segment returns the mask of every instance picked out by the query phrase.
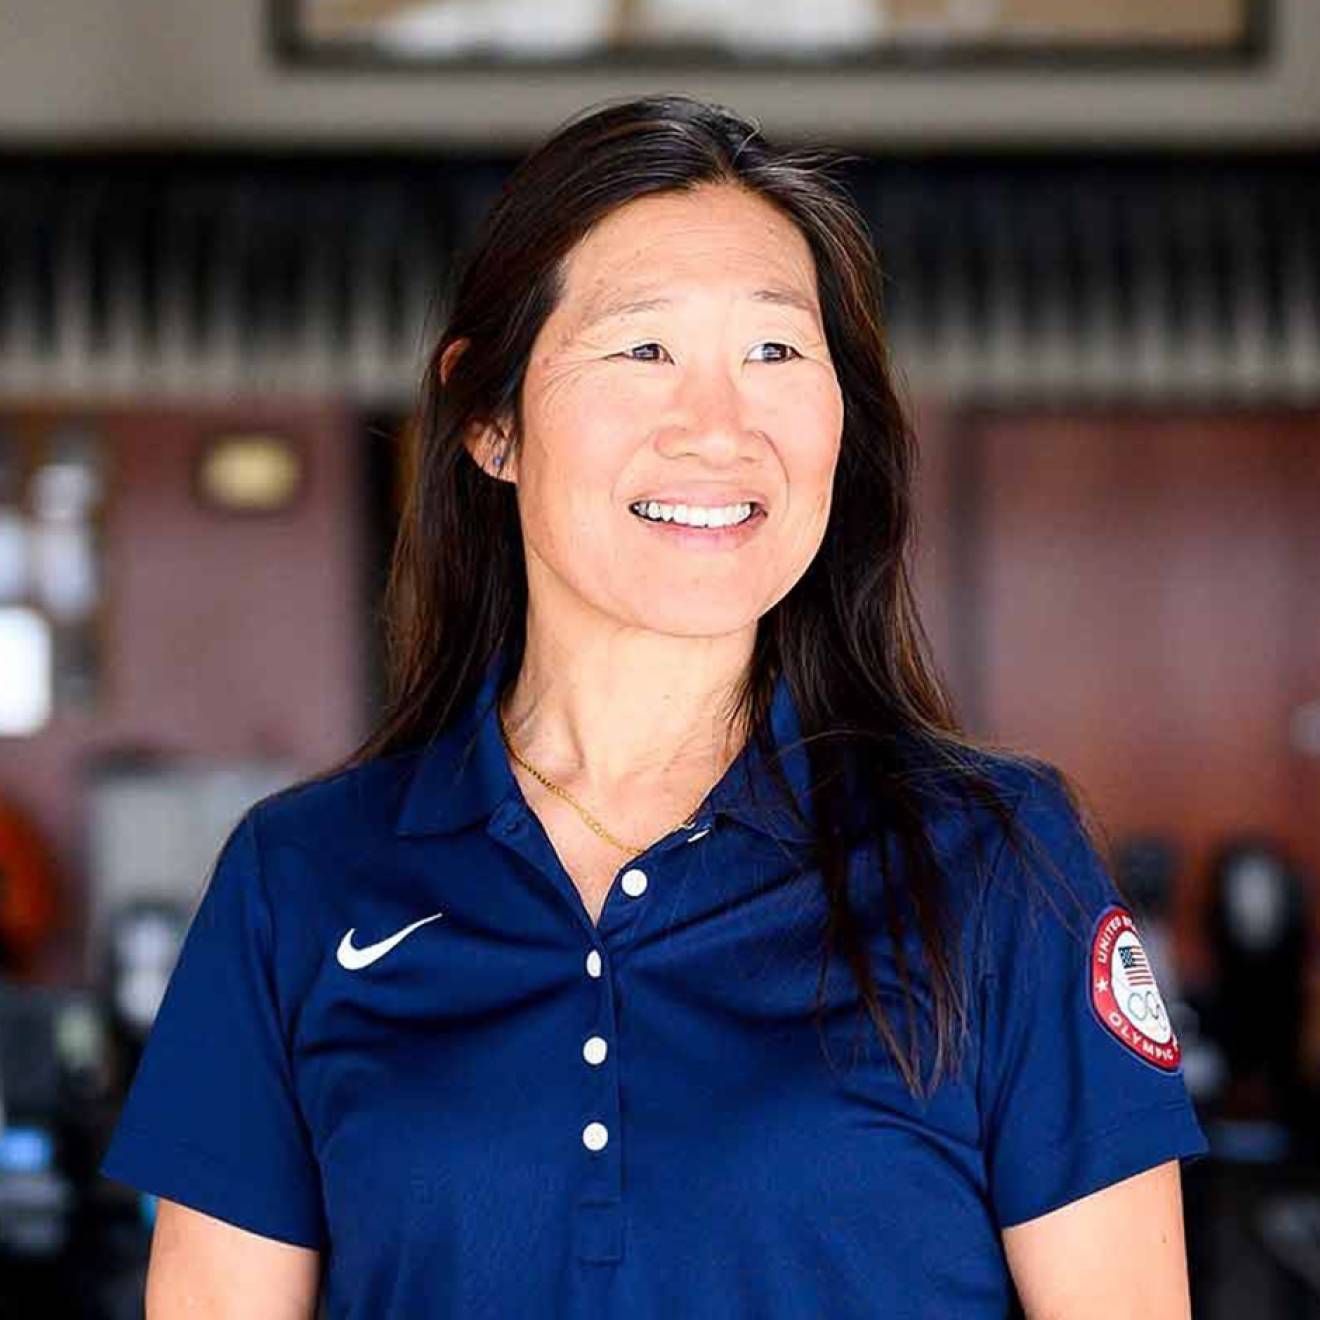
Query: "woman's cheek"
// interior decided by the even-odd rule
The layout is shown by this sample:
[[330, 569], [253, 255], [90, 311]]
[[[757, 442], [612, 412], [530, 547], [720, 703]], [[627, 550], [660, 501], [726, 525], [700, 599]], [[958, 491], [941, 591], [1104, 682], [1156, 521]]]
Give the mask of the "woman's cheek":
[[786, 372], [765, 386], [761, 398], [783, 416], [791, 416], [800, 427], [808, 427], [814, 431], [837, 431], [841, 424], [843, 406], [841, 390], [832, 372], [823, 369], [817, 370], [806, 369], [795, 373]]

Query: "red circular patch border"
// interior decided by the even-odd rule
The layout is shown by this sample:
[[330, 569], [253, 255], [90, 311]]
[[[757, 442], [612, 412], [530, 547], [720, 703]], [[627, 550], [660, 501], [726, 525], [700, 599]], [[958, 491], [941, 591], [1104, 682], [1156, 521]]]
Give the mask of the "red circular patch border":
[[1164, 1073], [1176, 1073], [1181, 1066], [1181, 1051], [1177, 1036], [1170, 1023], [1170, 1040], [1162, 1044], [1145, 1035], [1121, 1012], [1112, 992], [1110, 959], [1116, 940], [1122, 931], [1130, 930], [1140, 939], [1140, 932], [1129, 910], [1121, 905], [1111, 904], [1096, 919], [1090, 943], [1088, 999], [1097, 1021], [1138, 1059]]

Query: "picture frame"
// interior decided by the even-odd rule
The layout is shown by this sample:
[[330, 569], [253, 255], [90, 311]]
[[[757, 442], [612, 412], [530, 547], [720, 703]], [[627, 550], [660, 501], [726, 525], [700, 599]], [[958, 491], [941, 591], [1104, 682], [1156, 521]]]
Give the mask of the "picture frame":
[[[1066, 0], [875, 0], [874, 10], [891, 12], [886, 36], [862, 44], [850, 43], [837, 26], [838, 5], [823, 8], [837, 17], [834, 38], [822, 29], [813, 42], [808, 36], [811, 7], [793, 6], [798, 30], [775, 38], [773, 21], [766, 21], [764, 0], [725, 0], [726, 28], [746, 33], [741, 40], [681, 36], [677, 15], [722, 12], [712, 0], [594, 0], [597, 25], [580, 16], [576, 45], [568, 21], [520, 39], [528, 24], [498, 21], [501, 0], [268, 0], [272, 50], [281, 66], [434, 75], [438, 70], [505, 72], [611, 70], [643, 74], [740, 70], [787, 72], [1011, 67], [1050, 70], [1091, 66], [1211, 68], [1259, 63], [1267, 59], [1273, 25], [1273, 0], [1166, 0], [1160, 5], [1115, 0], [1108, 18], [1094, 19], [1097, 6], [1079, 7]], [[634, 17], [639, 28], [657, 33], [654, 38], [591, 38], [602, 16], [641, 13], [655, 6], [649, 25]], [[584, 14], [594, 6], [580, 3], [542, 12]], [[526, 0], [503, 0], [513, 17]], [[665, 31], [665, 9], [676, 15], [672, 31]], [[966, 16], [939, 21], [940, 10]], [[738, 9], [745, 8], [746, 29], [739, 29]], [[1060, 16], [1053, 28], [1047, 18], [1053, 9]], [[617, 18], [607, 30], [623, 31]]]

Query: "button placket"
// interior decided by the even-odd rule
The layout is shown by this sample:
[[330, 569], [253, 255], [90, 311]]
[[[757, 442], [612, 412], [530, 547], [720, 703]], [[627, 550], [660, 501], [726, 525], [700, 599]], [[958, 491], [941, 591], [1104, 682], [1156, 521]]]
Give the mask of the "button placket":
[[597, 983], [594, 1019], [596, 1026], [580, 1042], [581, 1064], [587, 1074], [583, 1091], [585, 1103], [580, 1132], [581, 1150], [585, 1164], [574, 1216], [575, 1251], [579, 1260], [595, 1263], [617, 1261], [623, 1255], [622, 1164], [619, 1146], [620, 1101], [618, 1079], [610, 1047], [616, 1028], [612, 978], [605, 976], [603, 951], [592, 946], [584, 960], [586, 976]]
[[[709, 814], [697, 813], [683, 828], [698, 830], [694, 837], [675, 830], [616, 875], [615, 886], [627, 901], [609, 894], [584, 959], [585, 976], [599, 983], [595, 1031], [585, 1036], [580, 1047], [584, 1065], [593, 1076], [583, 1089], [586, 1100], [579, 1137], [585, 1167], [575, 1211], [574, 1230], [576, 1253], [580, 1260], [594, 1262], [618, 1261], [624, 1252], [624, 1225], [622, 1201], [621, 1103], [614, 1004], [614, 974], [605, 976], [605, 955], [625, 951], [637, 933], [636, 917], [646, 909], [641, 902], [652, 890], [648, 871], [651, 860], [709, 832], [714, 822]], [[647, 869], [636, 863], [645, 860]]]

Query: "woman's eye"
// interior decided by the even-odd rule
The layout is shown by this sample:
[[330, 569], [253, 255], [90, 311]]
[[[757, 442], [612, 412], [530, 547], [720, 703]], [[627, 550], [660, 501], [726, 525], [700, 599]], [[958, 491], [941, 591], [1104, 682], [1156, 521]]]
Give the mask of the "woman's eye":
[[[656, 342], [648, 342], [623, 351], [621, 355], [628, 356], [642, 349], [659, 349], [660, 347]], [[634, 361], [655, 361], [655, 358], [633, 358]]]
[[[785, 350], [786, 355], [801, 356], [796, 349], [789, 345], [778, 341], [766, 341], [767, 345], [772, 348], [781, 349]], [[792, 360], [787, 356], [774, 360], [781, 361]]]

